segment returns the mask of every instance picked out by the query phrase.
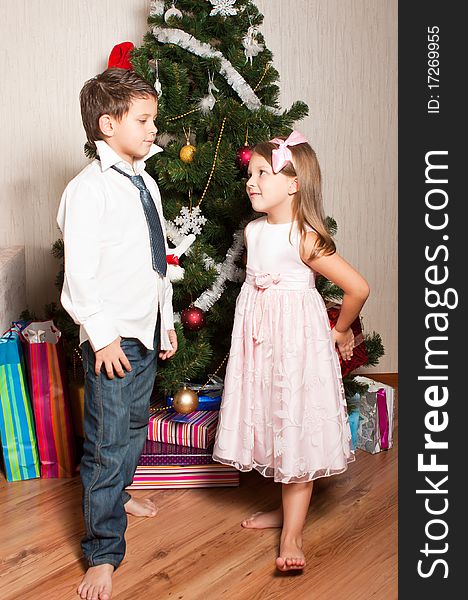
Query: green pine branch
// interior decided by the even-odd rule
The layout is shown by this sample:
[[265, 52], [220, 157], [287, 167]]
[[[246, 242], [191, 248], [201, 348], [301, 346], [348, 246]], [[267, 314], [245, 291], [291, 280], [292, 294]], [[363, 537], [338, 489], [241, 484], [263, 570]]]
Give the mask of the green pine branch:
[[169, 360], [164, 364], [164, 368], [158, 367], [157, 384], [160, 391], [160, 397], [177, 391], [184, 382], [192, 381], [196, 378], [203, 375], [206, 370], [209, 366], [212, 359], [212, 351], [207, 332], [203, 330], [196, 334], [192, 333], [187, 334], [180, 323], [176, 323], [175, 326], [177, 334], [179, 347], [178, 352]]

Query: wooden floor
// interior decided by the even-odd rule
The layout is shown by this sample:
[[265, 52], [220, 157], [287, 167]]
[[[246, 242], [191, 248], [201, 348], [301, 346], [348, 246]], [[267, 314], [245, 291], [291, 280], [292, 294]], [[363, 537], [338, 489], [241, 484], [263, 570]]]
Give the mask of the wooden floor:
[[[239, 523], [246, 516], [257, 510], [268, 510], [277, 506], [280, 496], [280, 486], [254, 472], [242, 474], [240, 488], [185, 490], [133, 491], [136, 497], [154, 499], [161, 510], [156, 518], [144, 520], [130, 517], [127, 533], [127, 556], [114, 576], [114, 600], [268, 600], [397, 600], [397, 427], [394, 429], [395, 446], [389, 451], [373, 455], [358, 451], [356, 460], [345, 473], [316, 483], [305, 531], [306, 572], [291, 575], [278, 573], [274, 566], [280, 530], [251, 531], [242, 529]], [[80, 478], [65, 480], [33, 480], [8, 484], [0, 480], [1, 535], [0, 542], [0, 599], [5, 600], [65, 600], [77, 598], [75, 589], [84, 571], [80, 548], [82, 529]], [[386, 374], [372, 378], [397, 387], [397, 374]]]

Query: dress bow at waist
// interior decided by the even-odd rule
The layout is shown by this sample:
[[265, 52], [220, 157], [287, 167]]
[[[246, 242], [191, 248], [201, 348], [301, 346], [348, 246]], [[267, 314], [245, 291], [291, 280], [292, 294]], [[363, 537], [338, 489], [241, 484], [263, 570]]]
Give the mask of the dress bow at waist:
[[259, 272], [247, 267], [245, 283], [256, 288], [257, 292], [255, 300], [253, 319], [253, 327], [252, 336], [256, 344], [262, 343], [263, 339], [263, 327], [264, 315], [266, 308], [266, 303], [271, 292], [275, 290], [301, 291], [315, 288], [315, 281], [313, 272], [308, 270], [292, 273], [283, 274], [279, 273]]

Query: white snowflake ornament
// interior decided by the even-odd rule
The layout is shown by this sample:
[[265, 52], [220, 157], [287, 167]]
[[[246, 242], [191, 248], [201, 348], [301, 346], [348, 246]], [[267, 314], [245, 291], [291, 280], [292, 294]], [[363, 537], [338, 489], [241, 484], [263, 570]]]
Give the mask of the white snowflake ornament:
[[233, 16], [237, 14], [238, 9], [234, 7], [236, 0], [210, 0], [210, 3], [214, 6], [210, 13], [210, 16], [220, 15], [225, 17], [229, 16]]
[[201, 234], [202, 226], [208, 221], [201, 213], [201, 209], [198, 207], [193, 207], [191, 210], [187, 207], [182, 207], [180, 214], [174, 221], [178, 228], [181, 234], [186, 235], [191, 232], [196, 235]]

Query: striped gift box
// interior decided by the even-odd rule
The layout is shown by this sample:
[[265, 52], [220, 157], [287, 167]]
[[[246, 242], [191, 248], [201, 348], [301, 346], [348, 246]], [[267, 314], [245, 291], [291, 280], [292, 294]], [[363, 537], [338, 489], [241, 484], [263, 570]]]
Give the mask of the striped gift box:
[[195, 411], [189, 414], [185, 415], [178, 413], [173, 409], [162, 410], [154, 409], [150, 413], [148, 432], [148, 439], [155, 441], [197, 448], [206, 448], [214, 441], [219, 413], [218, 411]]
[[239, 471], [231, 467], [216, 463], [208, 465], [170, 466], [138, 466], [136, 470], [132, 484], [128, 489], [170, 489], [218, 487], [239, 487]]
[[150, 440], [146, 440], [143, 450], [138, 462], [138, 466], [146, 466], [173, 465], [178, 466], [200, 464], [209, 464], [213, 463], [212, 455], [213, 449], [212, 444], [208, 449], [198, 448], [193, 448], [174, 444], [170, 444]]

